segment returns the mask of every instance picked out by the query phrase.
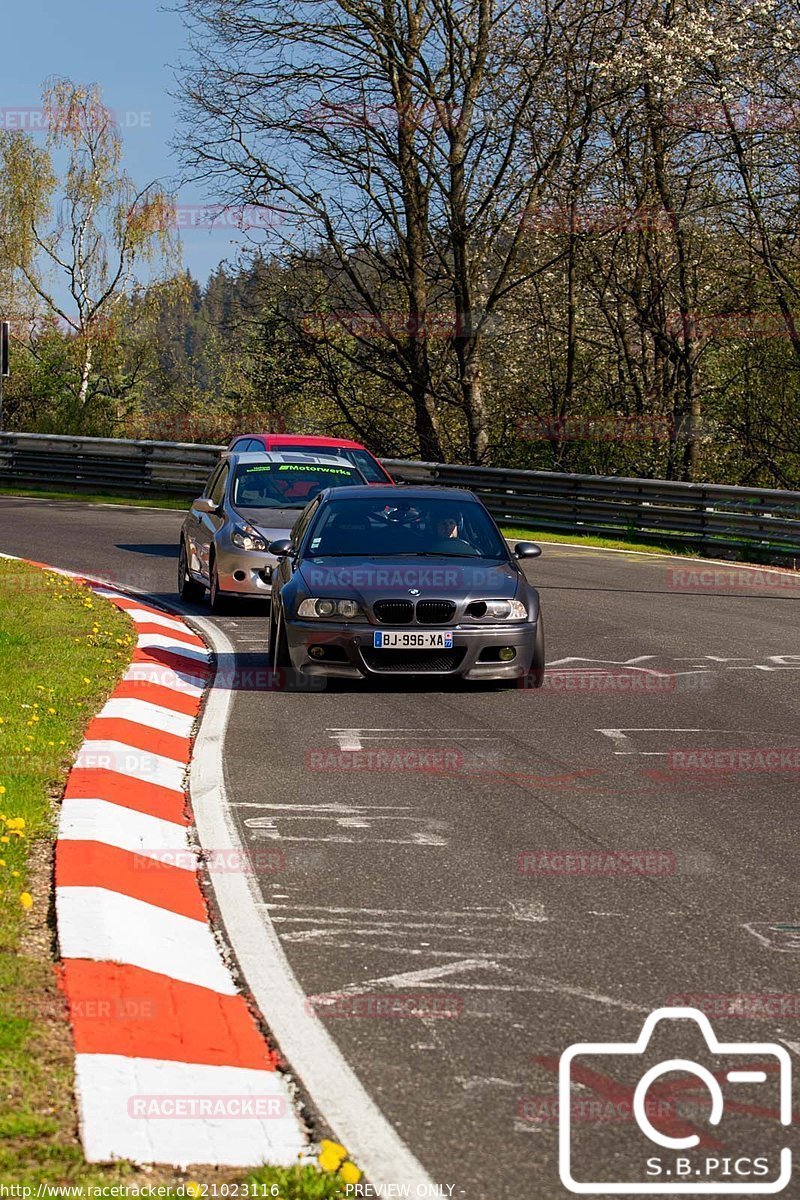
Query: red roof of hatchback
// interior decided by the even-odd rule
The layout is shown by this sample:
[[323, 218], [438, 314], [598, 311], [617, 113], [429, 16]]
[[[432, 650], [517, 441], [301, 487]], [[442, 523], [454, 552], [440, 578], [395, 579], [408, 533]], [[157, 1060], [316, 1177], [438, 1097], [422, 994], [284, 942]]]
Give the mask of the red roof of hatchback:
[[257, 433], [245, 433], [237, 435], [236, 440], [243, 437], [262, 438], [269, 441], [274, 448], [289, 443], [296, 445], [300, 444], [308, 446], [340, 446], [353, 449], [365, 449], [362, 444], [350, 439], [335, 437], [285, 434]]

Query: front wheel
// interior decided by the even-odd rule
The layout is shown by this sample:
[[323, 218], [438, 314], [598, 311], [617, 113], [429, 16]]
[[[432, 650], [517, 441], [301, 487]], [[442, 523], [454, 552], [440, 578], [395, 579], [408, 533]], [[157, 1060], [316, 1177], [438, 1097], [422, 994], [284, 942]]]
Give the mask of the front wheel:
[[209, 596], [211, 611], [216, 615], [223, 615], [229, 611], [230, 607], [230, 599], [227, 593], [221, 590], [219, 583], [219, 579], [215, 559], [212, 559], [209, 573], [210, 579]]
[[193, 579], [189, 571], [186, 542], [181, 539], [178, 563], [178, 589], [181, 599], [189, 603], [196, 603], [202, 601], [205, 591], [205, 586]]
[[545, 674], [545, 643], [541, 612], [538, 617], [533, 656], [530, 670], [524, 680], [525, 687], [537, 689], [543, 686]]
[[[269, 654], [272, 667], [278, 669], [287, 669], [290, 665], [290, 659], [284, 619], [281, 613], [276, 613], [274, 620], [271, 612], [270, 627], [270, 633]], [[273, 610], [275, 605], [273, 600]]]

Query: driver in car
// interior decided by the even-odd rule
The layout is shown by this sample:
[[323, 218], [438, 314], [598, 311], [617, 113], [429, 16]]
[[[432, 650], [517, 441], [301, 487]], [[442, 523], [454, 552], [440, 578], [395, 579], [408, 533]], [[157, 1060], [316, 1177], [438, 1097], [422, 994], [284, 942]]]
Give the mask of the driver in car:
[[450, 554], [460, 555], [465, 553], [473, 555], [477, 552], [471, 544], [459, 536], [457, 515], [452, 514], [439, 514], [435, 523], [436, 539], [430, 548], [431, 552], [445, 555]]

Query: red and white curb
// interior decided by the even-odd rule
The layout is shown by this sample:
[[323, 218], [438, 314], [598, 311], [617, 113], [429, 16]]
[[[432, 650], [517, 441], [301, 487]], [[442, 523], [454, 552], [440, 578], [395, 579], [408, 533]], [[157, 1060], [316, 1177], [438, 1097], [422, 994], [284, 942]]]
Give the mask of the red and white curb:
[[186, 782], [195, 725], [212, 670], [206, 644], [179, 618], [130, 595], [66, 571], [128, 614], [139, 635], [132, 662], [113, 695], [90, 724], [66, 785], [56, 844], [56, 909], [63, 989], [67, 1000], [76, 1051], [76, 1089], [82, 1142], [88, 1162], [128, 1159], [142, 1163], [229, 1165], [235, 1167], [294, 1164], [309, 1148], [289, 1086], [229, 970], [213, 933], [200, 885]]

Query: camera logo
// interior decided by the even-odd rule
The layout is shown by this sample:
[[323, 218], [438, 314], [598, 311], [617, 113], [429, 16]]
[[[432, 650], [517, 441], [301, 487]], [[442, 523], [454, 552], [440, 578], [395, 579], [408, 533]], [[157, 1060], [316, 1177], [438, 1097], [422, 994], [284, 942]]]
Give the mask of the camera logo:
[[[644, 1194], [744, 1195], [775, 1194], [787, 1187], [792, 1175], [791, 1149], [767, 1147], [762, 1153], [729, 1153], [716, 1138], [716, 1128], [722, 1123], [727, 1105], [734, 1112], [753, 1111], [750, 1101], [755, 1093], [759, 1112], [765, 1113], [762, 1092], [771, 1082], [777, 1086], [778, 1104], [772, 1116], [783, 1127], [791, 1124], [791, 1060], [787, 1049], [774, 1043], [721, 1043], [705, 1013], [693, 1008], [660, 1008], [648, 1016], [635, 1043], [581, 1043], [570, 1046], [561, 1056], [559, 1067], [559, 1167], [562, 1184], [571, 1192], [579, 1194], [639, 1195]], [[599, 1155], [590, 1140], [581, 1148], [580, 1137], [587, 1137], [585, 1127], [574, 1129], [570, 1111], [575, 1098], [572, 1085], [601, 1079], [597, 1059], [615, 1059], [615, 1066], [637, 1080], [631, 1102], [634, 1122], [644, 1136], [639, 1164], [636, 1149], [631, 1156], [631, 1125], [619, 1156]], [[699, 1031], [714, 1069], [688, 1058], [668, 1057], [640, 1073], [633, 1057], [645, 1060], [656, 1028], [663, 1022], [658, 1034], [673, 1035], [682, 1021], [681, 1034], [688, 1032], [686, 1022], [695, 1022], [694, 1039]], [[650, 1119], [654, 1109], [647, 1096], [672, 1097], [679, 1105], [698, 1089], [702, 1096], [702, 1127], [699, 1135], [691, 1122], [677, 1115], [659, 1130]], [[591, 1165], [601, 1161], [630, 1161], [630, 1178], [619, 1181], [575, 1177], [594, 1173]], [[736, 1085], [736, 1101], [725, 1095], [721, 1084]], [[662, 1079], [673, 1072], [672, 1082]], [[621, 1093], [625, 1085], [614, 1085]]]

